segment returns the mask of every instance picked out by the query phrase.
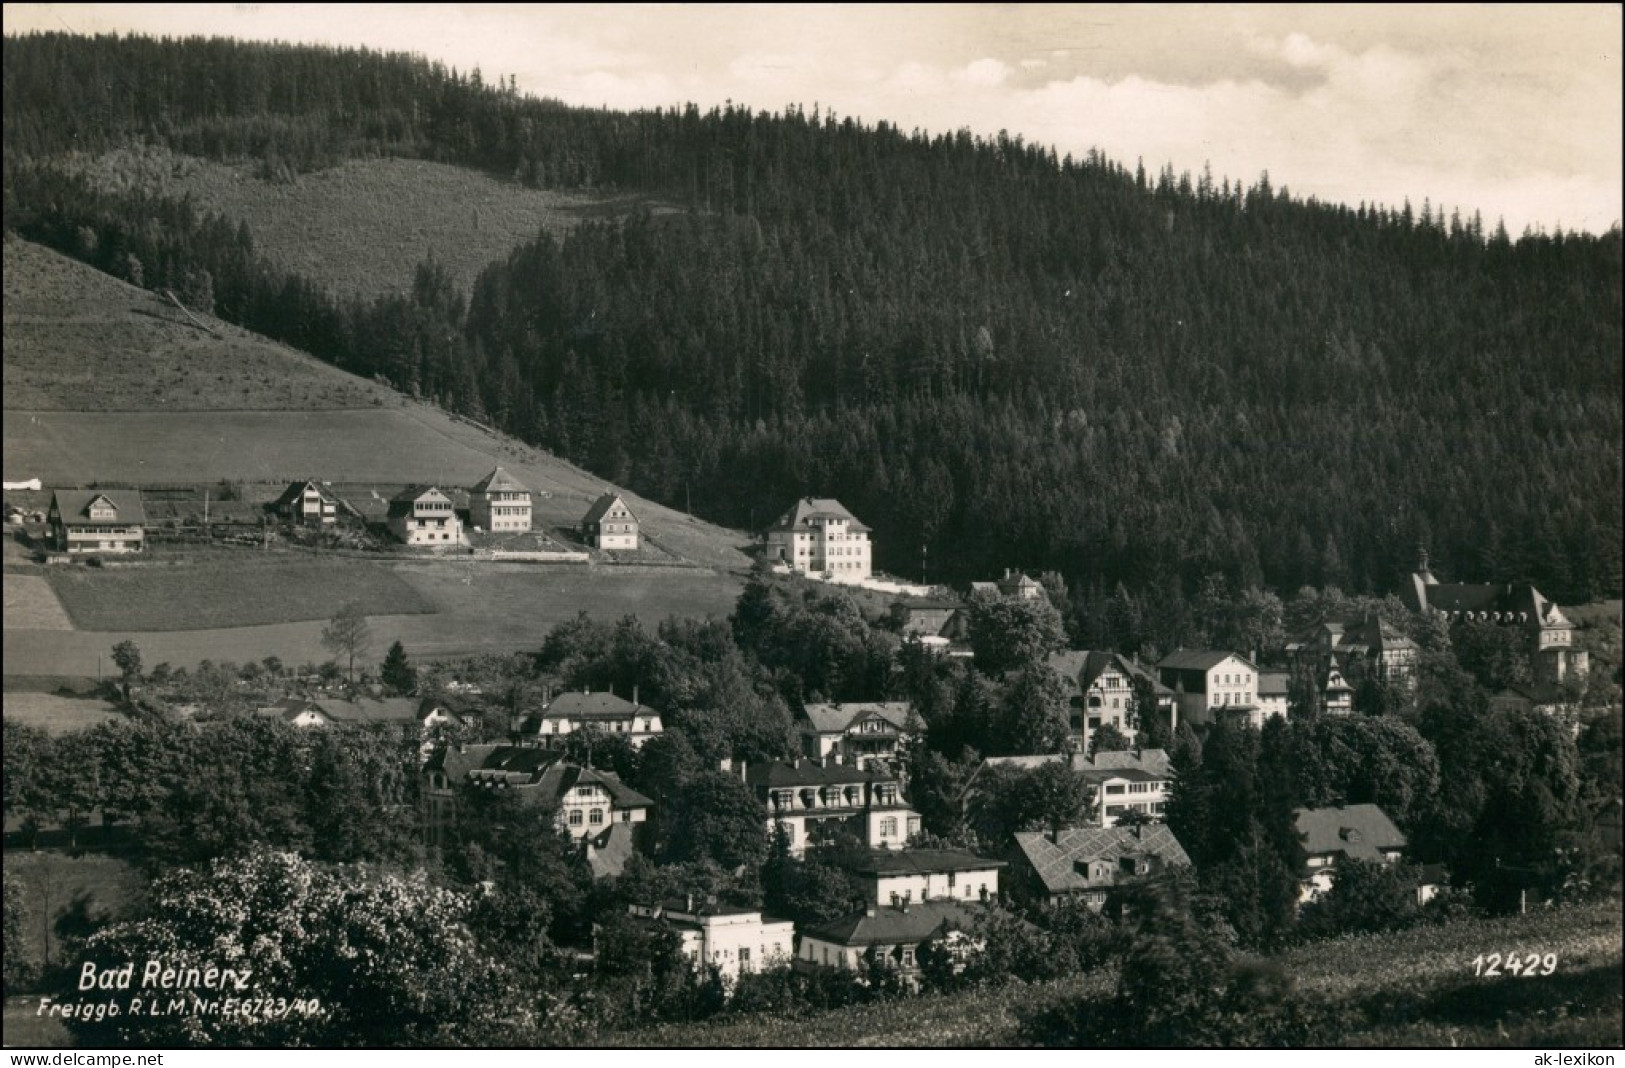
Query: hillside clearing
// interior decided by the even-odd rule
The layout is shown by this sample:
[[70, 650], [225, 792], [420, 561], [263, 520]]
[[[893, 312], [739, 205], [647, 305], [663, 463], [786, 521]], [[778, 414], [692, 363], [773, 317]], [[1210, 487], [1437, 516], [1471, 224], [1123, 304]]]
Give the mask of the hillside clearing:
[[64, 165], [110, 191], [136, 189], [171, 197], [190, 196], [201, 211], [248, 223], [257, 251], [278, 268], [305, 276], [340, 297], [371, 297], [410, 289], [418, 263], [431, 259], [447, 270], [458, 288], [467, 294], [480, 271], [544, 229], [558, 239], [588, 218], [620, 216], [645, 207], [662, 213], [674, 210], [646, 197], [533, 189], [468, 168], [413, 159], [352, 160], [324, 170], [275, 181], [259, 176], [257, 168], [177, 155], [156, 147], [118, 150], [97, 158], [77, 157]]
[[[37, 727], [54, 736], [93, 727], [100, 723], [122, 718], [121, 713], [113, 706], [98, 698], [65, 697], [58, 694], [20, 691], [7, 691], [0, 698], [0, 708], [5, 719]], [[115, 672], [109, 659], [109, 676]]]
[[0, 577], [0, 588], [3, 588], [4, 616], [7, 628], [38, 630], [71, 630], [73, 625], [62, 604], [47, 580], [40, 576], [7, 573]]
[[330, 619], [340, 606], [353, 601], [368, 615], [407, 615], [434, 611], [434, 606], [386, 567], [363, 562], [296, 558], [264, 563], [249, 558], [233, 562], [186, 567], [144, 566], [113, 570], [56, 569], [48, 578], [79, 631], [185, 631]]

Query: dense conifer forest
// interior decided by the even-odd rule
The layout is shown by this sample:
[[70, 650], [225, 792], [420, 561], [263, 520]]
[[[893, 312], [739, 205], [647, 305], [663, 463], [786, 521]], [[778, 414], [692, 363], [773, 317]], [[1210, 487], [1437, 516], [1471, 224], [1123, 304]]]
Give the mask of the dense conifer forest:
[[[1094, 154], [1079, 160], [1013, 137], [910, 131], [793, 105], [774, 115], [738, 107], [609, 112], [520, 97], [511, 83], [391, 54], [232, 42], [44, 35], [4, 40], [5, 226], [150, 288], [170, 288], [226, 318], [496, 425], [645, 495], [733, 526], [759, 530], [799, 494], [837, 496], [875, 529], [878, 567], [934, 581], [985, 577], [1006, 566], [1060, 572], [1082, 602], [1103, 604], [1119, 583], [1173, 612], [1216, 572], [1238, 588], [1392, 590], [1426, 544], [1437, 572], [1460, 580], [1532, 581], [1561, 601], [1617, 594], [1621, 584], [1621, 233], [1521, 235], [1450, 207], [1323, 205], [1255, 180], [1145, 172]], [[544, 233], [459, 293], [431, 261], [410, 294], [348, 304], [261, 261], [246, 226], [209, 216], [159, 189], [106, 190], [72, 174], [61, 159], [135, 143], [255, 166], [276, 181], [354, 157], [409, 156], [467, 165], [532, 186], [657, 194], [689, 210], [584, 225], [561, 243]]]

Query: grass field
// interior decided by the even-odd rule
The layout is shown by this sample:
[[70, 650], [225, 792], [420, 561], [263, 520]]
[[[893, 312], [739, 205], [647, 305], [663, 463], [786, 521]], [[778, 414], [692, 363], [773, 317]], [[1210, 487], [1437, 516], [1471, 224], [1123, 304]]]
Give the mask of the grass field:
[[[431, 607], [427, 614], [371, 616], [372, 659], [380, 659], [391, 642], [399, 639], [414, 659], [535, 650], [552, 627], [583, 612], [610, 622], [632, 613], [651, 629], [668, 616], [727, 616], [743, 585], [738, 575], [683, 568], [475, 563], [463, 561], [386, 564], [363, 560], [353, 566], [387, 570]], [[206, 629], [147, 631], [130, 628], [101, 632], [17, 630], [7, 621], [3, 669], [6, 676], [96, 677], [99, 657], [104, 667], [112, 645], [126, 637], [137, 642], [147, 663], [192, 667], [203, 659], [241, 662], [276, 655], [288, 663], [323, 662], [331, 657], [319, 639], [330, 609], [310, 621]], [[80, 571], [87, 582], [159, 569]], [[163, 569], [181, 576], [188, 569]], [[281, 557], [297, 563], [307, 558]]]
[[29, 426], [12, 427], [13, 411], [161, 411], [202, 408], [306, 411], [369, 406], [390, 392], [262, 337], [205, 316], [218, 338], [196, 328], [160, 296], [127, 284], [37, 245], [8, 238], [3, 251], [3, 382], [6, 406], [6, 447], [29, 436]]
[[[1358, 1007], [1363, 1023], [1334, 1038], [1337, 1045], [1406, 1047], [1618, 1046], [1620, 1035], [1621, 919], [1618, 902], [1305, 946], [1284, 954], [1281, 961], [1303, 994], [1340, 1000]], [[871, 1047], [1009, 1046], [1022, 1044], [1020, 1018], [1077, 997], [1108, 997], [1116, 979], [1107, 971], [1055, 982], [908, 1000], [792, 1018], [746, 1017], [730, 1021], [653, 1028], [601, 1038], [605, 1045], [659, 1048], [788, 1046], [822, 1048]], [[1548, 979], [1481, 979], [1474, 976], [1474, 956], [1511, 950], [1559, 954], [1558, 971]]]
[[137, 148], [73, 160], [72, 166], [108, 189], [139, 188], [172, 196], [190, 195], [200, 210], [248, 222], [257, 251], [278, 267], [312, 278], [337, 295], [369, 297], [410, 288], [417, 264], [431, 258], [448, 270], [461, 289], [468, 293], [478, 272], [545, 228], [557, 238], [585, 219], [625, 214], [648, 202], [639, 198], [529, 189], [467, 168], [408, 159], [362, 159], [285, 181], [264, 180], [251, 168], [174, 155], [161, 148]]
[[53, 693], [6, 691], [0, 698], [0, 709], [5, 719], [39, 727], [54, 736], [92, 727], [99, 723], [118, 719], [122, 716], [113, 706], [97, 698], [82, 698], [68, 697]]
[[9, 629], [67, 630], [72, 628], [72, 624], [63, 606], [47, 580], [42, 576], [7, 573], [0, 577], [0, 588], [3, 592], [5, 626]]
[[182, 631], [330, 619], [339, 607], [354, 600], [367, 615], [405, 615], [435, 611], [433, 605], [387, 567], [362, 561], [280, 556], [262, 563], [249, 551], [237, 562], [185, 567], [149, 566], [115, 570], [60, 569], [49, 572], [49, 581], [79, 631]]

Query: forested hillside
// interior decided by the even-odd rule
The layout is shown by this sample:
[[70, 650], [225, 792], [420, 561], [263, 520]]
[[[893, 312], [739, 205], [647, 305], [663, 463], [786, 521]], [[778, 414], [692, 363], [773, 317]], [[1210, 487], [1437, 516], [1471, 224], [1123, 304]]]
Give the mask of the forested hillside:
[[[5, 225], [149, 287], [173, 287], [226, 318], [487, 420], [646, 495], [733, 526], [760, 528], [801, 493], [837, 496], [875, 529], [878, 566], [935, 580], [986, 576], [1008, 565], [1061, 571], [1084, 605], [1102, 605], [1119, 581], [1170, 614], [1215, 571], [1239, 587], [1392, 589], [1425, 543], [1440, 574], [1461, 579], [1534, 582], [1562, 601], [1613, 593], [1621, 587], [1621, 233], [1507, 236], [1498, 226], [1431, 205], [1357, 209], [1300, 201], [1269, 183], [1145, 173], [1095, 155], [1079, 161], [1015, 139], [914, 133], [793, 107], [778, 116], [733, 109], [614, 113], [519, 97], [508, 84], [398, 56], [282, 46], [47, 35], [4, 41]], [[155, 190], [114, 192], [60, 172], [61, 154], [106, 151], [136, 140], [207, 158], [258, 161], [272, 178], [365, 156], [402, 155], [465, 164], [526, 185], [658, 194], [690, 212], [584, 225], [559, 242], [544, 233], [462, 293], [430, 264], [410, 296], [346, 302], [260, 260], [247, 227]]]

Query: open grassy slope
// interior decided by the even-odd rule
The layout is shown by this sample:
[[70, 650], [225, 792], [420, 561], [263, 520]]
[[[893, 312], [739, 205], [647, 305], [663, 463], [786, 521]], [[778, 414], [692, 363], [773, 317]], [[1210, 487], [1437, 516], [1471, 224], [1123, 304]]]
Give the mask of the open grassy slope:
[[[533, 490], [537, 529], [573, 529], [606, 484], [549, 454], [214, 319], [204, 320], [218, 338], [192, 324], [161, 298], [34, 245], [10, 240], [5, 245], [3, 468], [6, 480], [41, 478], [47, 485], [213, 486], [222, 481], [255, 485], [268, 501], [286, 480], [321, 477], [362, 499], [391, 494], [407, 483], [432, 483], [467, 488], [499, 463]], [[738, 592], [748, 537], [627, 494], [666, 568], [486, 566], [472, 579], [463, 564], [365, 562], [392, 594], [375, 605], [379, 649], [398, 637], [415, 653], [448, 655], [533, 648], [550, 626], [583, 610], [610, 618], [636, 613], [651, 624], [670, 614], [726, 614]], [[218, 583], [217, 566], [174, 567], [164, 581], [176, 602], [158, 624], [119, 588], [139, 581], [115, 570], [75, 574], [67, 614], [34, 569], [6, 564], [5, 674], [93, 675], [96, 655], [124, 634], [137, 637], [152, 663], [278, 657], [294, 662], [326, 659], [319, 643], [320, 624], [336, 607], [331, 597], [307, 600], [308, 611], [266, 613], [253, 582]], [[196, 630], [176, 630], [175, 614], [200, 598], [217, 598], [211, 612], [197, 613]], [[309, 557], [289, 555], [286, 566], [309, 569]], [[290, 591], [312, 589], [307, 574]]]
[[585, 219], [625, 214], [645, 205], [656, 211], [672, 210], [642, 198], [532, 189], [463, 167], [408, 159], [352, 160], [322, 171], [270, 181], [256, 164], [233, 165], [174, 154], [162, 148], [136, 147], [74, 160], [67, 166], [108, 190], [138, 189], [168, 196], [190, 196], [201, 211], [248, 223], [257, 250], [279, 268], [304, 275], [339, 296], [371, 297], [410, 288], [417, 265], [430, 258], [446, 269], [465, 294], [482, 269], [544, 229], [558, 237]]

